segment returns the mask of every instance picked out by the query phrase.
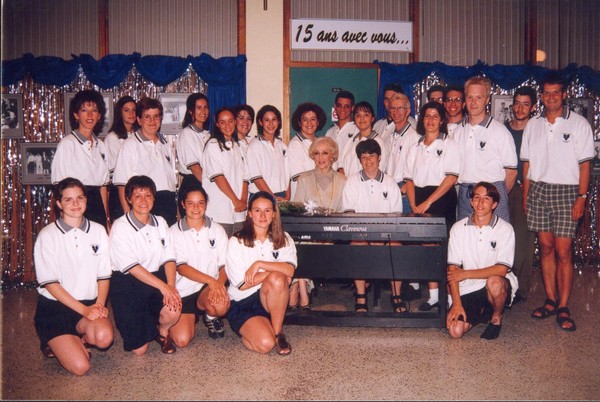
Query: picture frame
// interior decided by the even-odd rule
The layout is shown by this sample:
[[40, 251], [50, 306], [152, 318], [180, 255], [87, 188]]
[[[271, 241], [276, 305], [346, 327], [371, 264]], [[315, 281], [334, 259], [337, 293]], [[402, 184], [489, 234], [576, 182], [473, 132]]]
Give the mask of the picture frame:
[[[113, 119], [113, 94], [110, 92], [101, 92], [103, 97], [106, 109], [106, 112], [104, 124], [102, 131], [98, 135], [99, 138], [104, 138], [108, 133], [112, 125]], [[64, 128], [65, 126], [64, 135], [69, 134], [73, 130], [70, 123], [69, 113], [70, 103], [73, 98], [77, 92], [64, 92], [64, 103], [65, 107], [64, 116]]]
[[1, 93], [1, 139], [24, 139], [24, 127], [23, 94], [21, 93], [11, 94]]
[[594, 143], [595, 156], [591, 163], [592, 163], [592, 166], [591, 173], [594, 177], [600, 175], [600, 140], [595, 140]]
[[493, 95], [491, 103], [491, 113], [492, 117], [501, 123], [504, 124], [513, 120], [514, 116], [512, 109], [513, 97], [512, 95]]
[[163, 107], [163, 117], [160, 132], [165, 135], [177, 135], [182, 129], [182, 124], [186, 111], [186, 102], [191, 93], [160, 93], [158, 99]]
[[57, 148], [58, 143], [34, 143], [29, 142], [21, 144], [21, 184], [26, 185], [51, 185], [51, 164]]
[[567, 98], [566, 103], [567, 106], [571, 111], [580, 115], [587, 119], [593, 131], [594, 127], [594, 99], [590, 98]]

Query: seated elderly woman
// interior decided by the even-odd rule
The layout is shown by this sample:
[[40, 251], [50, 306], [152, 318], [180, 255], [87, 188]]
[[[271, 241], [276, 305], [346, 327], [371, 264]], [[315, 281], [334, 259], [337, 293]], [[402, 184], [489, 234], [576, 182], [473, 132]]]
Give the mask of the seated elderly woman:
[[[315, 169], [303, 173], [299, 176], [297, 188], [293, 202], [307, 202], [311, 201], [319, 207], [335, 212], [342, 212], [342, 194], [346, 181], [346, 177], [332, 168], [333, 164], [337, 161], [339, 153], [338, 147], [335, 141], [328, 137], [319, 137], [309, 147], [308, 154], [315, 164]], [[293, 310], [298, 309], [310, 309], [309, 300], [309, 295], [314, 286], [312, 279], [296, 278], [292, 282], [290, 292], [289, 308]], [[300, 304], [298, 308], [298, 297]]]

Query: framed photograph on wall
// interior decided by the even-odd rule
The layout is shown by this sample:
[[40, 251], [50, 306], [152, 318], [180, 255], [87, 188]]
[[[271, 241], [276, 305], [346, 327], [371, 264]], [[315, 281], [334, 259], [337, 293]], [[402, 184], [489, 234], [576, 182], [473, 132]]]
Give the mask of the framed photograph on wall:
[[160, 132], [165, 135], [177, 135], [182, 129], [182, 124], [186, 110], [186, 102], [191, 93], [161, 93], [158, 98], [163, 107], [163, 117]]
[[[102, 92], [102, 94], [106, 108], [106, 112], [104, 124], [102, 131], [98, 135], [101, 139], [107, 135], [112, 124], [113, 118], [113, 94], [110, 92]], [[71, 133], [72, 129], [70, 122], [69, 113], [70, 103], [76, 94], [76, 92], [65, 92], [64, 95], [64, 101], [65, 109], [64, 113], [65, 129], [65, 134]]]
[[14, 94], [7, 94], [3, 93], [1, 96], [1, 139], [20, 139], [24, 138], [23, 100], [22, 93]]
[[570, 110], [582, 116], [587, 119], [593, 130], [594, 128], [594, 99], [590, 98], [567, 98], [566, 103]]
[[512, 109], [513, 95], [492, 95], [491, 108], [491, 116], [503, 124], [504, 124], [512, 120], [514, 117]]
[[599, 142], [598, 140], [594, 142], [594, 146], [595, 154], [594, 158], [592, 161], [592, 169], [591, 174], [595, 176], [596, 176], [600, 175], [600, 140]]
[[51, 165], [58, 143], [21, 143], [21, 179], [23, 185], [51, 185]]

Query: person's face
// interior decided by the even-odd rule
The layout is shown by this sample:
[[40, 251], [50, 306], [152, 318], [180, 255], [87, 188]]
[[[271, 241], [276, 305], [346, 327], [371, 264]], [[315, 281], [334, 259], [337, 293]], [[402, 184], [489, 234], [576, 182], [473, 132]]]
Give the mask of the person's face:
[[219, 113], [216, 124], [219, 129], [223, 134], [226, 140], [231, 140], [234, 132], [236, 128], [236, 121], [233, 115], [230, 111], [224, 110]]
[[520, 121], [528, 120], [535, 106], [529, 96], [525, 95], [517, 95], [512, 105], [513, 115], [514, 113], [515, 120]]
[[379, 164], [381, 157], [375, 153], [363, 153], [360, 157], [361, 166], [367, 173], [371, 173], [376, 172], [379, 168]]
[[485, 88], [483, 85], [475, 84], [467, 87], [465, 91], [467, 109], [470, 117], [476, 118], [485, 115], [486, 111], [486, 106], [489, 101], [489, 93], [487, 93]]
[[374, 121], [374, 116], [368, 110], [360, 109], [355, 112], [354, 117], [354, 121], [361, 134], [369, 135], [372, 130], [372, 125]]
[[391, 117], [393, 121], [396, 125], [404, 125], [406, 122], [410, 113], [410, 105], [408, 101], [404, 99], [395, 99], [391, 101], [389, 109], [390, 111]]
[[207, 120], [209, 116], [209, 109], [208, 102], [204, 99], [196, 99], [195, 105], [193, 113], [192, 120], [196, 125], [204, 127], [204, 125]]
[[241, 110], [236, 117], [236, 128], [240, 138], [247, 136], [250, 131], [253, 124], [253, 121], [249, 113], [245, 110]]
[[321, 171], [328, 171], [331, 167], [333, 163], [334, 158], [334, 154], [330, 148], [327, 144], [320, 144], [313, 150], [313, 158], [315, 162], [315, 167]]
[[131, 203], [131, 208], [136, 214], [141, 215], [145, 215], [149, 214], [152, 209], [154, 205], [154, 196], [149, 188], [135, 188], [128, 199], [130, 205]]
[[445, 99], [444, 106], [446, 111], [449, 118], [453, 118], [458, 116], [462, 116], [465, 103], [461, 91], [451, 90], [447, 92]]
[[57, 202], [57, 206], [61, 209], [63, 217], [68, 218], [78, 219], [82, 217], [86, 209], [87, 203], [87, 199], [85, 195], [83, 190], [79, 187], [70, 187], [63, 190], [61, 199], [56, 201]]
[[100, 118], [100, 113], [97, 106], [95, 102], [85, 102], [74, 115], [76, 120], [79, 124], [79, 131], [89, 133], [91, 133], [98, 122]]
[[259, 122], [263, 129], [263, 134], [269, 137], [273, 137], [275, 134], [279, 126], [279, 120], [276, 114], [271, 111], [267, 111]]
[[339, 98], [334, 105], [334, 110], [336, 114], [339, 121], [345, 122], [350, 120], [351, 113], [353, 105], [350, 99], [343, 98]]
[[121, 110], [122, 119], [126, 126], [132, 126], [136, 121], [136, 104], [133, 102], [128, 102], [123, 105], [123, 106]]
[[272, 203], [270, 200], [263, 198], [256, 198], [252, 204], [248, 214], [252, 221], [254, 228], [257, 229], [268, 230], [269, 227], [275, 215], [275, 211]]
[[206, 200], [203, 194], [199, 191], [190, 191], [183, 202], [183, 206], [186, 212], [186, 216], [190, 217], [192, 219], [201, 219], [204, 217], [206, 209]]
[[566, 98], [566, 92], [563, 92], [560, 84], [545, 84], [541, 96], [542, 103], [543, 103], [547, 112], [554, 113], [560, 112], [562, 109], [563, 103]]
[[427, 133], [439, 133], [442, 123], [442, 119], [439, 113], [435, 108], [429, 108], [425, 111], [423, 119], [425, 131]]
[[384, 93], [384, 106], [389, 115], [390, 112], [389, 109], [391, 101], [396, 92], [392, 90], [386, 90]]
[[443, 104], [444, 96], [442, 91], [434, 91], [430, 93], [429, 101], [433, 101]]
[[318, 127], [319, 123], [316, 113], [312, 111], [308, 111], [301, 116], [300, 121], [300, 125], [302, 134], [309, 137], [313, 137]]
[[146, 136], [150, 136], [152, 137], [156, 136], [160, 128], [162, 119], [160, 109], [155, 108], [144, 110], [141, 117], [138, 117], [138, 123], [140, 126], [142, 131]]
[[492, 214], [494, 209], [497, 207], [497, 202], [494, 202], [492, 198], [488, 195], [485, 187], [480, 186], [474, 189], [474, 194], [471, 200], [471, 204], [475, 214], [478, 217], [484, 217]]

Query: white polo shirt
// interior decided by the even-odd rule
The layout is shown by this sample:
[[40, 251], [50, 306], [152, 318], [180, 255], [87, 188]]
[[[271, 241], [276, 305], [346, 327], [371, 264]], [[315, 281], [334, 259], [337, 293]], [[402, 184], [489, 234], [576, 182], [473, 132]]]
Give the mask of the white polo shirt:
[[363, 169], [349, 177], [343, 190], [342, 205], [345, 212], [352, 211], [359, 213], [402, 213], [402, 198], [400, 190], [397, 184], [392, 177], [384, 173], [380, 170], [375, 179], [371, 179], [366, 176]]
[[395, 130], [395, 125], [386, 138], [389, 153], [387, 165], [384, 170], [388, 175], [392, 176], [397, 183], [403, 182], [405, 176], [404, 173], [404, 167], [409, 149], [422, 138], [415, 130], [411, 124], [407, 122], [397, 133]]
[[[112, 130], [103, 140], [107, 148], [109, 156], [108, 161], [109, 171], [112, 173], [115, 167], [119, 151], [125, 139], [119, 138], [117, 134]], [[134, 133], [132, 132], [128, 134], [128, 139]]]
[[202, 183], [204, 188], [209, 196], [209, 201], [207, 205], [206, 214], [211, 217], [217, 222], [225, 224], [232, 224], [236, 222], [241, 222], [245, 220], [246, 212], [235, 212], [232, 201], [218, 188], [215, 179], [220, 176], [224, 176], [227, 180], [231, 188], [236, 196], [241, 199], [243, 188], [243, 183], [248, 182], [247, 165], [240, 145], [234, 141], [225, 142], [229, 150], [221, 149], [216, 138], [212, 138], [207, 143], [204, 151], [203, 168], [203, 178]]
[[34, 257], [36, 276], [39, 284], [38, 293], [51, 300], [56, 300], [45, 287], [50, 284], [58, 283], [72, 296], [78, 300], [94, 300], [98, 294], [98, 280], [110, 279], [112, 273], [110, 265], [109, 242], [105, 228], [84, 218], [82, 224], [78, 227], [71, 227], [60, 218], [56, 221], [48, 225], [41, 230], [36, 240], [34, 248]]
[[[382, 135], [383, 135], [387, 132], [394, 130], [395, 125], [391, 119], [385, 117], [375, 122], [373, 130]], [[417, 123], [413, 116], [409, 115], [407, 120], [411, 125], [412, 127], [416, 127]]]
[[[513, 265], [515, 248], [515, 237], [513, 227], [508, 223], [494, 214], [489, 224], [480, 228], [473, 223], [472, 216], [467, 217], [455, 223], [451, 228], [448, 247], [448, 265], [455, 265], [466, 270], [482, 269], [495, 265], [505, 265], [509, 271], [505, 277], [511, 282], [513, 298], [518, 288], [518, 280], [511, 270]], [[469, 294], [485, 287], [487, 279], [466, 279], [458, 283], [460, 295]]]
[[259, 191], [253, 181], [259, 178], [263, 178], [273, 193], [283, 192], [287, 190], [290, 178], [289, 167], [288, 152], [287, 145], [276, 137], [273, 144], [259, 135], [248, 145], [246, 156], [248, 163], [248, 167], [250, 183], [249, 188], [249, 193], [255, 193]]
[[518, 161], [513, 137], [503, 124], [495, 120], [491, 116], [487, 116], [482, 122], [476, 125], [472, 125], [466, 120], [454, 131], [454, 139], [458, 142], [461, 168], [458, 179], [458, 183], [476, 183], [480, 181], [486, 181], [492, 183], [505, 180], [505, 168], [516, 169]]
[[150, 177], [155, 183], [157, 191], [166, 191], [175, 192], [177, 181], [175, 165], [175, 155], [172, 148], [168, 143], [165, 137], [159, 133], [157, 142], [152, 141], [145, 137], [139, 129], [134, 135], [124, 141], [118, 155], [112, 182], [116, 185], [125, 185], [132, 176], [143, 175]]
[[554, 124], [549, 124], [545, 114], [530, 119], [525, 128], [520, 152], [521, 160], [529, 162], [528, 178], [533, 181], [555, 184], [579, 185], [579, 164], [593, 159], [595, 154], [593, 133], [590, 124], [586, 119], [564, 107], [562, 116], [556, 118]]
[[315, 168], [315, 162], [308, 156], [308, 150], [312, 142], [309, 138], [305, 137], [300, 133], [297, 133], [290, 141], [288, 145], [289, 161], [290, 178], [295, 181], [300, 174], [304, 172]]
[[346, 145], [340, 156], [340, 165], [344, 170], [344, 174], [348, 177], [355, 173], [359, 172], [362, 168], [360, 160], [356, 154], [356, 148], [359, 142], [364, 141], [367, 139], [373, 139], [378, 142], [381, 148], [381, 159], [379, 163], [380, 169], [384, 170], [388, 157], [388, 145], [383, 136], [374, 131], [373, 131], [366, 137], [361, 137], [360, 134], [356, 134]]
[[178, 161], [178, 168], [180, 173], [186, 175], [192, 174], [190, 167], [195, 164], [202, 166], [203, 153], [205, 144], [208, 140], [211, 134], [206, 130], [201, 130], [191, 123], [179, 133], [176, 142], [176, 149]]
[[[205, 216], [205, 225], [198, 231], [192, 228], [188, 225], [185, 217], [170, 227], [170, 232], [176, 256], [176, 260], [177, 266], [186, 264], [207, 275], [217, 279], [219, 275], [219, 269], [225, 266], [228, 237], [222, 226]], [[186, 297], [200, 290], [203, 285], [177, 273], [176, 278], [176, 287], [181, 297]]]
[[127, 274], [129, 270], [139, 265], [151, 273], [158, 271], [161, 266], [170, 261], [176, 261], [168, 225], [163, 217], [151, 214], [149, 223], [145, 225], [134, 216], [132, 210], [130, 212], [117, 219], [112, 226], [109, 235], [112, 270]]
[[228, 293], [231, 300], [238, 301], [249, 297], [261, 288], [262, 283], [245, 290], [238, 289], [244, 282], [245, 273], [254, 262], [259, 260], [263, 261], [288, 263], [294, 266], [294, 270], [297, 266], [297, 257], [295, 244], [287, 232], [284, 232], [287, 242], [286, 246], [274, 251], [272, 242], [268, 239], [263, 242], [255, 239], [254, 247], [246, 247], [242, 241], [233, 235], [229, 240], [227, 251], [226, 272], [230, 283], [228, 287]]
[[324, 135], [331, 138], [337, 143], [338, 147], [338, 153], [341, 153], [345, 146], [359, 131], [354, 122], [347, 122], [341, 129], [337, 124], [333, 124]]
[[421, 188], [428, 186], [439, 186], [446, 176], [450, 175], [454, 176], [458, 176], [460, 166], [458, 154], [458, 146], [455, 141], [448, 138], [446, 134], [440, 132], [440, 136], [428, 146], [424, 144], [424, 136], [415, 144], [411, 146], [408, 152], [404, 169], [404, 179], [408, 180], [412, 180], [415, 186]]
[[78, 130], [73, 130], [70, 134], [66, 136], [59, 142], [53, 159], [51, 165], [51, 182], [55, 184], [68, 177], [72, 177], [78, 179], [86, 186], [101, 186], [109, 184], [109, 157], [108, 150], [102, 140], [100, 140], [93, 134], [93, 143], [87, 139]]

